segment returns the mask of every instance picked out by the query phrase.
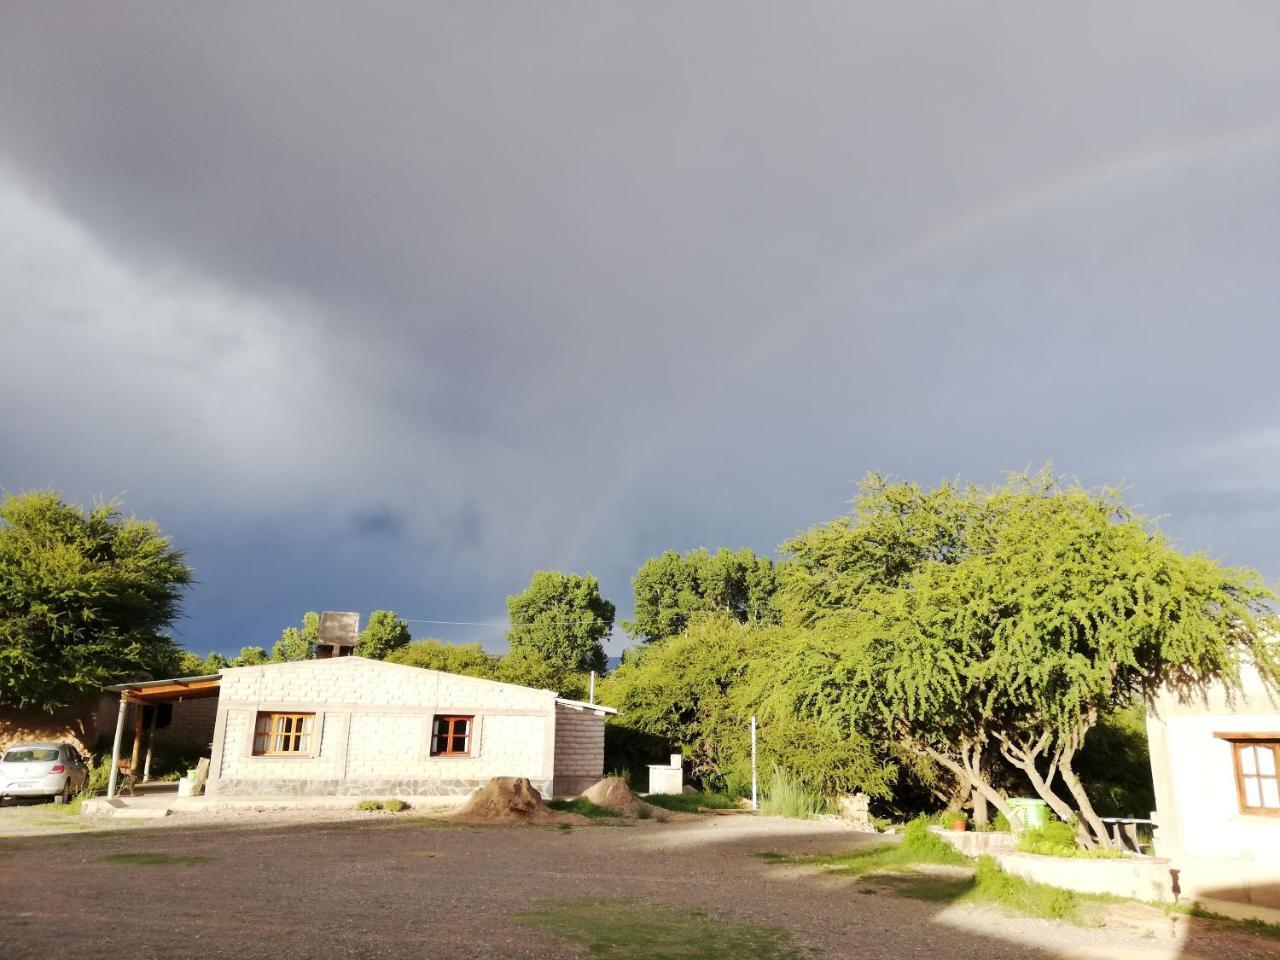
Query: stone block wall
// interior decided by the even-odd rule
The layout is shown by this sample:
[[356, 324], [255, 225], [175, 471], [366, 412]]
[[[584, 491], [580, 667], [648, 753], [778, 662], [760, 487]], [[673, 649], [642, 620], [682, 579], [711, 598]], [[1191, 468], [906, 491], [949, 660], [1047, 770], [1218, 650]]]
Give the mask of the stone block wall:
[[[229, 669], [223, 672], [209, 794], [229, 796], [359, 795], [463, 795], [495, 776], [526, 776], [545, 793], [551, 790], [553, 771], [555, 693], [355, 657]], [[307, 757], [253, 757], [253, 731], [259, 711], [314, 712], [318, 743]], [[433, 718], [440, 713], [475, 716], [469, 757], [430, 757], [430, 735]]]
[[556, 796], [576, 796], [591, 786], [603, 776], [604, 750], [604, 717], [588, 709], [557, 704], [555, 714], [554, 792]]

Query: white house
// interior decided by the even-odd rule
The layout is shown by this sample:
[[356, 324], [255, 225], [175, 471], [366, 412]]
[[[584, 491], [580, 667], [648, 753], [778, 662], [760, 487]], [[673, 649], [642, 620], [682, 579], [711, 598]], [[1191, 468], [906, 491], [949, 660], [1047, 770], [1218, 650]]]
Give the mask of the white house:
[[1171, 859], [1184, 898], [1214, 903], [1280, 909], [1280, 707], [1254, 669], [1245, 671], [1243, 691], [1230, 698], [1221, 686], [1185, 701], [1170, 691], [1164, 691], [1148, 713], [1147, 726], [1156, 799], [1157, 853]]
[[[466, 796], [493, 776], [525, 776], [545, 795], [576, 795], [603, 775], [604, 717], [615, 709], [559, 698], [555, 692], [350, 656], [224, 669], [218, 676], [126, 684], [114, 688], [130, 706], [198, 697], [218, 698], [206, 794], [225, 797], [358, 796]], [[122, 711], [114, 753], [120, 756], [120, 733], [127, 725]]]

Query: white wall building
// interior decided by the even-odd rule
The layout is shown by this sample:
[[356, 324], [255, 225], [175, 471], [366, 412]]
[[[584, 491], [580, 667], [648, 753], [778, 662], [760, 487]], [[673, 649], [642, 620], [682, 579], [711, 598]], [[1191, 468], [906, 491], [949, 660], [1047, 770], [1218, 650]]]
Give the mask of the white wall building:
[[1185, 701], [1166, 689], [1148, 713], [1147, 726], [1157, 807], [1157, 851], [1172, 860], [1184, 898], [1280, 909], [1280, 706], [1251, 667], [1245, 674], [1243, 691], [1230, 698], [1221, 686]]
[[226, 669], [221, 672], [207, 793], [212, 796], [286, 797], [308, 795], [371, 796], [466, 796], [493, 776], [525, 776], [545, 795], [574, 795], [603, 776], [604, 716], [615, 710], [564, 699], [549, 691], [350, 656]]

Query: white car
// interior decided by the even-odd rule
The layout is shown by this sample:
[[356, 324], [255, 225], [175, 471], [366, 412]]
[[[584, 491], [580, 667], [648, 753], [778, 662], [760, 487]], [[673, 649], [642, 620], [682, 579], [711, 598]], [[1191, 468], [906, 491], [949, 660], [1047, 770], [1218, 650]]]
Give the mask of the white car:
[[5, 751], [0, 759], [0, 801], [9, 798], [46, 796], [58, 803], [67, 802], [83, 788], [89, 776], [88, 765], [72, 745], [64, 743], [35, 743], [13, 745]]

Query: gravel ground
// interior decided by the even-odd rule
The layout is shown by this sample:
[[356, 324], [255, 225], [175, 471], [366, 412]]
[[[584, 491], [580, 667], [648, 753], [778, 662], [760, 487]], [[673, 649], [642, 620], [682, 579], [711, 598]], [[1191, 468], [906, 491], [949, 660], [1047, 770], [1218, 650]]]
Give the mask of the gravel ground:
[[[677, 822], [572, 828], [448, 826], [403, 814], [288, 825], [279, 820], [198, 825], [172, 818], [155, 827], [0, 840], [0, 956], [8, 960], [117, 955], [141, 958], [458, 958], [568, 958], [585, 956], [575, 946], [515, 923], [514, 914], [550, 898], [627, 897], [678, 907], [698, 907], [725, 919], [787, 928], [799, 945], [827, 956], [880, 960], [963, 958], [1162, 958], [1236, 960], [1280, 956], [1280, 944], [1196, 920], [1128, 909], [1118, 924], [1096, 929], [1005, 916], [994, 910], [903, 899], [850, 881], [765, 862], [754, 855], [767, 850], [790, 853], [835, 851], [872, 840], [838, 825], [736, 815], [701, 817]], [[202, 863], [150, 865], [103, 862], [102, 856], [133, 853], [190, 854], [210, 858]]]

